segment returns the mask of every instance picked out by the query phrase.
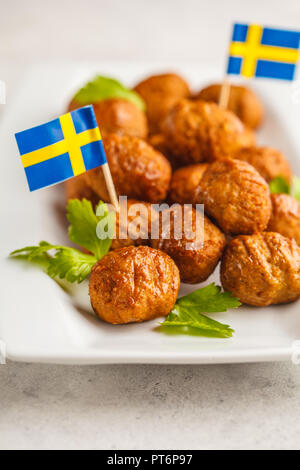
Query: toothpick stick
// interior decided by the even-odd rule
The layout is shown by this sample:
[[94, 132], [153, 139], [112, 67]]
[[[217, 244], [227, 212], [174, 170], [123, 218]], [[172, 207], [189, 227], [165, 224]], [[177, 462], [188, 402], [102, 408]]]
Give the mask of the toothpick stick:
[[219, 106], [225, 109], [227, 109], [229, 103], [230, 91], [231, 86], [229, 80], [226, 78], [225, 78], [222, 84], [220, 92], [219, 102]]
[[113, 181], [108, 163], [106, 163], [102, 165], [103, 172], [107, 187], [111, 202], [113, 205], [116, 211], [119, 212], [120, 208], [119, 207], [118, 199]]

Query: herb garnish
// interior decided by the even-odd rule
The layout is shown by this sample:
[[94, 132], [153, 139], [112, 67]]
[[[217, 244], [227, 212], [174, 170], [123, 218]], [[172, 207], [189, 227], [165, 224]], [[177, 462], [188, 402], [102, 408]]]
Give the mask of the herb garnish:
[[292, 185], [281, 176], [278, 176], [275, 178], [269, 183], [270, 191], [272, 193], [278, 194], [282, 193], [291, 195], [293, 197], [300, 202], [300, 178], [295, 176], [293, 178]]
[[89, 104], [95, 103], [104, 100], [113, 98], [117, 98], [124, 99], [130, 101], [143, 111], [145, 111], [146, 107], [144, 100], [135, 92], [125, 87], [118, 81], [114, 79], [107, 77], [97, 75], [94, 79], [85, 84], [76, 94], [73, 99], [75, 101], [83, 106]]
[[[74, 199], [69, 201], [67, 208], [67, 217], [70, 222], [68, 234], [71, 241], [89, 250], [92, 254], [87, 254], [77, 249], [71, 247], [51, 244], [45, 241], [41, 241], [38, 246], [29, 246], [13, 251], [10, 255], [11, 257], [23, 259], [34, 263], [38, 262], [44, 266], [49, 276], [67, 280], [72, 283], [76, 282], [81, 283], [90, 273], [93, 265], [105, 255], [109, 250], [112, 240], [115, 212], [109, 212], [106, 204], [100, 201], [95, 212], [90, 201]], [[96, 231], [99, 223], [102, 224], [103, 232], [103, 239], [98, 238]]]
[[228, 326], [210, 318], [203, 314], [203, 312], [208, 313], [226, 312], [229, 308], [237, 308], [242, 304], [229, 292], [221, 292], [221, 288], [213, 283], [205, 287], [197, 290], [185, 296], [178, 299], [172, 310], [161, 325], [161, 330], [172, 334], [173, 328], [177, 328], [174, 332], [184, 334], [195, 335], [214, 336], [224, 338], [231, 337], [234, 331]]

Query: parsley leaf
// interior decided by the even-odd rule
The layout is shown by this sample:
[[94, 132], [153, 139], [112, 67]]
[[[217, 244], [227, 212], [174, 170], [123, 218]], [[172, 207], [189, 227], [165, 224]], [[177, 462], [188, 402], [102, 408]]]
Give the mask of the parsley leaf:
[[117, 98], [124, 99], [130, 101], [143, 111], [145, 111], [146, 106], [144, 100], [135, 92], [131, 90], [124, 87], [121, 83], [114, 79], [107, 77], [97, 75], [94, 79], [85, 84], [75, 95], [73, 99], [83, 106], [88, 104], [95, 103], [107, 99], [113, 98]]
[[68, 202], [67, 210], [67, 216], [70, 222], [69, 233], [70, 240], [89, 250], [92, 254], [85, 254], [77, 249], [65, 246], [51, 244], [45, 241], [41, 241], [38, 246], [28, 246], [14, 251], [10, 253], [10, 257], [26, 260], [33, 263], [38, 264], [44, 268], [49, 276], [64, 279], [70, 282], [82, 282], [90, 273], [93, 265], [109, 251], [114, 231], [115, 213], [108, 211], [107, 205], [100, 201], [96, 209], [96, 214], [94, 211], [91, 202], [85, 199], [81, 200], [75, 199]]
[[[209, 336], [225, 338], [232, 337], [234, 330], [228, 326], [212, 319], [200, 313], [193, 309], [187, 309], [180, 307], [174, 307], [172, 311], [167, 318], [162, 324], [162, 331], [169, 332], [166, 327], [176, 328], [177, 333], [193, 335], [197, 334], [203, 336]], [[197, 330], [197, 333], [194, 331]]]
[[104, 204], [101, 200], [96, 209], [96, 215], [93, 209], [91, 202], [85, 199], [81, 200], [75, 199], [69, 201], [67, 207], [67, 217], [70, 223], [68, 234], [71, 241], [88, 250], [93, 253], [99, 261], [109, 250], [113, 235], [115, 216], [114, 212], [109, 212], [106, 204]]
[[209, 312], [213, 313], [220, 312], [225, 312], [229, 309], [238, 307], [242, 304], [229, 292], [221, 292], [221, 288], [213, 283], [205, 287], [197, 290], [185, 296], [178, 299], [174, 307], [161, 325], [162, 331], [169, 332], [167, 328], [176, 328], [176, 333], [180, 333], [192, 335], [195, 334], [195, 329], [198, 330], [198, 335], [211, 336], [226, 338], [231, 337], [234, 331], [227, 325], [223, 324], [204, 315], [200, 312]]
[[43, 241], [37, 246], [28, 246], [10, 253], [10, 257], [22, 259], [32, 262], [36, 262], [44, 267], [48, 275], [52, 277], [57, 277], [61, 279], [65, 279], [71, 283], [76, 282], [80, 283], [90, 274], [92, 267], [97, 261], [95, 256], [83, 253], [74, 248], [57, 245], [53, 245], [47, 242]]
[[229, 292], [221, 292], [221, 287], [212, 283], [207, 286], [203, 288], [197, 290], [189, 294], [178, 299], [176, 304], [182, 307], [188, 308], [192, 307], [198, 309], [198, 311], [209, 313], [225, 312], [231, 308], [237, 308], [242, 304]]
[[280, 194], [284, 193], [289, 195], [293, 197], [299, 202], [300, 202], [300, 178], [296, 176], [293, 177], [293, 180], [291, 186], [283, 177], [279, 176], [275, 178], [269, 183], [270, 191], [271, 193]]
[[83, 253], [76, 249], [68, 247], [61, 247], [55, 254], [54, 256], [49, 258], [49, 264], [47, 272], [49, 276], [53, 277], [58, 277], [61, 279], [65, 279], [69, 282], [73, 283], [76, 282], [81, 283], [90, 273], [93, 266], [97, 261], [95, 257], [91, 255]]
[[293, 179], [293, 195], [295, 199], [299, 202], [300, 202], [300, 178], [295, 176]]
[[272, 180], [269, 184], [270, 190], [270, 192], [276, 194], [281, 193], [290, 194], [291, 188], [290, 189], [290, 184], [282, 177], [280, 176], [278, 176]]
[[44, 256], [47, 260], [48, 256], [47, 252], [52, 249], [55, 249], [59, 246], [53, 245], [45, 241], [41, 241], [38, 246], [29, 246], [19, 249], [15, 250], [10, 253], [11, 258], [13, 256], [19, 258], [27, 259], [28, 261], [32, 261], [43, 256]]

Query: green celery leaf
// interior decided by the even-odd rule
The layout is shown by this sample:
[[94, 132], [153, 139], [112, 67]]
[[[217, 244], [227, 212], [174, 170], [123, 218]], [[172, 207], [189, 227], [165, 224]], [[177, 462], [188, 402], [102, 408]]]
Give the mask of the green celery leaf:
[[104, 100], [113, 98], [117, 98], [124, 99], [130, 101], [143, 111], [145, 111], [146, 108], [144, 100], [134, 91], [126, 88], [121, 83], [114, 79], [107, 77], [97, 75], [94, 79], [85, 84], [75, 95], [73, 99], [83, 106], [94, 103]]
[[[67, 207], [67, 217], [70, 223], [68, 235], [71, 241], [85, 248], [94, 254], [99, 261], [109, 250], [111, 244], [113, 233], [115, 218], [114, 212], [109, 212], [106, 203], [105, 205], [101, 200], [96, 209], [97, 216], [94, 211], [91, 202], [85, 199], [81, 200], [75, 199], [69, 201]], [[98, 238], [103, 235], [104, 239]]]
[[269, 184], [270, 192], [272, 193], [279, 194], [281, 193], [290, 194], [291, 190], [290, 185], [283, 177], [279, 176], [278, 176], [272, 180]]

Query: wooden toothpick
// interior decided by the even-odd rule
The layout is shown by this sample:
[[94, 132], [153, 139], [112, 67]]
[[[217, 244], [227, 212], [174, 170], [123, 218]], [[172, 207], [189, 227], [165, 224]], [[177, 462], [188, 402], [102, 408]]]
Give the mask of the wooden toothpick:
[[118, 199], [114, 184], [112, 178], [110, 170], [108, 163], [104, 163], [102, 166], [103, 172], [107, 187], [110, 199], [112, 204], [117, 212], [120, 210], [119, 205]]
[[229, 108], [228, 107], [230, 94], [231, 88], [230, 82], [229, 82], [228, 78], [225, 78], [222, 84], [220, 92], [219, 102], [219, 106], [225, 109]]

